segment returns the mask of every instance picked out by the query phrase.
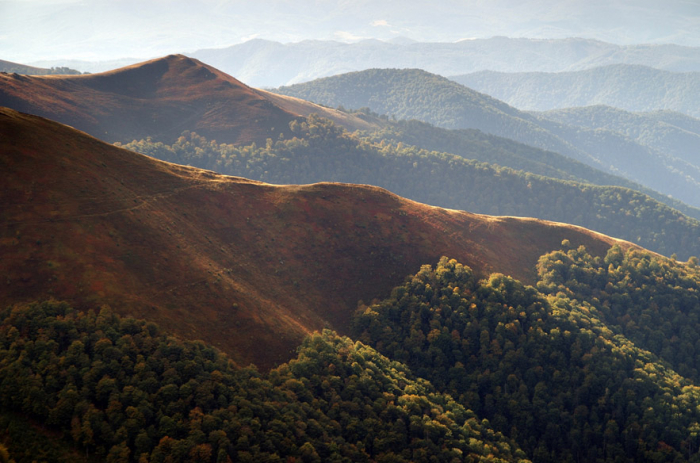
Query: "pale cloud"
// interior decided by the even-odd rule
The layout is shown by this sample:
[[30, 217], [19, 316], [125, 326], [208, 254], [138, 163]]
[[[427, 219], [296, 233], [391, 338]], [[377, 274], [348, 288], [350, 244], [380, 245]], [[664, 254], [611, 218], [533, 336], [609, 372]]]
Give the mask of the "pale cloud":
[[249, 41], [259, 37], [260, 35], [260, 33], [253, 33], [255, 34], [248, 35], [241, 38], [240, 41], [241, 43]]
[[389, 24], [388, 21], [384, 20], [385, 19], [381, 19], [379, 20], [375, 20], [370, 23], [371, 25], [376, 27], [381, 26], [385, 27], [390, 25]]
[[366, 37], [358, 36], [351, 33], [352, 32], [344, 31], [336, 31], [334, 34], [335, 37], [343, 41], [357, 41], [362, 40], [368, 38]]

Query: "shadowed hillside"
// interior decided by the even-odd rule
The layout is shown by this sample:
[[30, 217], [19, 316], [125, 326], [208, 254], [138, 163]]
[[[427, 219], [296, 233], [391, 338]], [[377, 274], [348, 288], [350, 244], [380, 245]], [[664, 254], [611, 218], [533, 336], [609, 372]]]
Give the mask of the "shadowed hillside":
[[0, 294], [0, 305], [49, 297], [69, 300], [78, 307], [108, 304], [116, 311], [156, 321], [184, 338], [204, 339], [225, 350], [238, 361], [266, 366], [288, 359], [304, 334], [328, 325], [343, 332], [359, 298], [368, 301], [385, 294], [422, 263], [437, 261], [441, 255], [453, 255], [479, 272], [499, 271], [533, 283], [537, 258], [567, 238], [575, 245], [583, 244], [595, 254], [603, 254], [617, 240], [576, 227], [531, 219], [495, 218], [432, 207], [404, 199], [376, 187], [336, 184], [280, 187], [161, 162], [105, 144], [82, 133], [47, 120], [3, 109], [0, 118], [0, 170], [4, 187], [0, 193], [0, 254], [5, 289]]
[[280, 133], [288, 133], [288, 125], [295, 117], [313, 112], [320, 113], [351, 129], [366, 129], [373, 125], [358, 118], [294, 99], [283, 98], [250, 88], [232, 77], [196, 60], [178, 54], [98, 74], [75, 76], [30, 77], [13, 74], [0, 74], [0, 105], [48, 118], [70, 125], [108, 142], [126, 142], [147, 137], [159, 140], [173, 140], [185, 129], [208, 134], [210, 138], [231, 143], [265, 142], [267, 138], [276, 139]]
[[700, 206], [700, 174], [693, 166], [666, 153], [638, 143], [618, 133], [608, 130], [593, 130], [538, 118], [532, 114], [521, 111], [505, 103], [440, 76], [417, 69], [370, 69], [365, 71], [348, 73], [300, 84], [279, 88], [278, 92], [326, 105], [357, 109], [365, 107], [380, 114], [392, 115], [399, 119], [416, 119], [449, 129], [476, 129], [540, 148], [556, 152], [612, 174], [624, 177], [660, 193], [654, 198], [669, 204], [669, 195], [695, 207]]

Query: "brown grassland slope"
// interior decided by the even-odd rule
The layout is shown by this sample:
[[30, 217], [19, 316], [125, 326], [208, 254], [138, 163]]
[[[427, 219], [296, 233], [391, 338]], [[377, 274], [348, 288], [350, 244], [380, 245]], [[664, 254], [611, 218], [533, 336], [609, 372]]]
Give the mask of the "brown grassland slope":
[[352, 130], [370, 128], [371, 124], [361, 119], [290, 97], [282, 97], [248, 87], [234, 78], [196, 60], [180, 55], [169, 56], [98, 74], [63, 76], [30, 76], [0, 73], [0, 105], [67, 124], [108, 142], [128, 142], [148, 137], [172, 143], [184, 130], [196, 131], [210, 139], [228, 143], [264, 143], [267, 138], [276, 139], [280, 133], [288, 134], [290, 122], [300, 115], [307, 115], [313, 112], [321, 114]]
[[358, 300], [385, 297], [405, 276], [416, 272], [422, 264], [434, 264], [443, 254], [455, 258], [482, 273], [499, 271], [532, 283], [536, 259], [568, 238], [573, 246], [584, 245], [594, 254], [603, 254], [617, 240], [577, 227], [531, 219], [497, 218], [428, 206], [401, 198], [377, 187], [328, 183], [308, 185], [276, 186], [163, 162], [109, 145], [69, 127], [4, 108], [0, 110], [0, 270], [0, 306], [50, 297], [69, 301], [79, 309], [107, 304], [120, 314], [154, 320], [182, 338], [203, 339], [221, 348], [240, 363], [253, 362], [264, 368], [289, 358], [304, 334], [328, 326], [344, 333]]

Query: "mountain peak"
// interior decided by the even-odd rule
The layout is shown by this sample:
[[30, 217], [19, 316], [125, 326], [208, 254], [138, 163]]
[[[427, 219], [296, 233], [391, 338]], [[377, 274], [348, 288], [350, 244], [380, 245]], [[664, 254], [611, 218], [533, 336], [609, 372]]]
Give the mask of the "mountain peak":
[[242, 91], [249, 91], [249, 87], [237, 80], [195, 59], [179, 54], [172, 54], [167, 56], [135, 64], [114, 70], [101, 73], [84, 76], [81, 82], [96, 90], [118, 94], [133, 98], [152, 98], [160, 96], [171, 96], [175, 97], [183, 91], [194, 92], [204, 94], [205, 91], [216, 90], [217, 85], [221, 89], [224, 82], [228, 83], [227, 87], [235, 87]]
[[264, 143], [268, 137], [275, 139], [281, 134], [289, 134], [289, 123], [299, 117], [315, 112], [330, 118], [350, 129], [367, 129], [370, 124], [356, 117], [311, 104], [251, 88], [229, 75], [196, 59], [178, 54], [174, 54], [97, 74], [74, 76], [35, 77], [0, 74], [0, 106], [5, 105], [17, 110], [53, 119], [70, 125], [108, 142], [124, 142], [151, 137], [156, 140], [172, 142], [185, 130], [191, 130], [218, 142], [239, 144]]

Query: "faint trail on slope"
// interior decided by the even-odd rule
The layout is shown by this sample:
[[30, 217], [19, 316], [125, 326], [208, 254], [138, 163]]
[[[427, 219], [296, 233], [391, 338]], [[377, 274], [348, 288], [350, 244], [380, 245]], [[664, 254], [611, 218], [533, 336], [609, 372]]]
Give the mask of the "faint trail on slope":
[[[54, 217], [43, 219], [20, 221], [12, 221], [5, 222], [5, 225], [15, 225], [41, 223], [56, 222], [64, 222], [77, 219], [108, 216], [114, 214], [136, 210], [149, 204], [156, 200], [167, 198], [178, 194], [186, 190], [203, 187], [211, 187], [210, 183], [203, 182], [196, 184], [177, 188], [168, 192], [157, 193], [147, 196], [142, 196], [136, 195], [129, 199], [136, 201], [140, 200], [140, 203], [130, 207], [92, 214], [83, 214], [61, 217]], [[69, 204], [68, 202], [57, 203], [58, 206]], [[124, 199], [116, 199], [113, 201], [124, 201]]]

